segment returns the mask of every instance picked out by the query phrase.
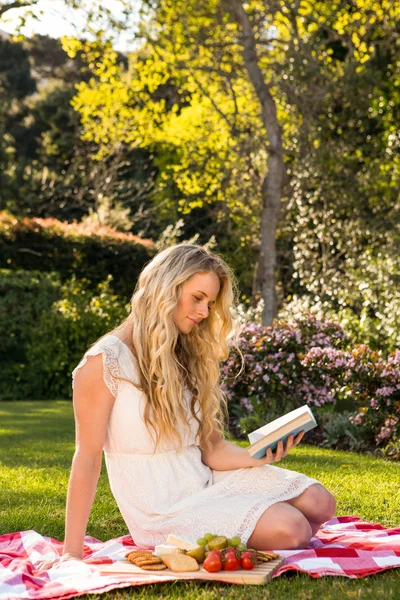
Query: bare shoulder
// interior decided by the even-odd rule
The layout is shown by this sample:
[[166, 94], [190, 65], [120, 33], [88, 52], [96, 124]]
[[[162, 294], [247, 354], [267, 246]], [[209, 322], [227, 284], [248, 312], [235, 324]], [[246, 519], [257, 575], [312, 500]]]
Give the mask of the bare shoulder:
[[104, 381], [103, 362], [102, 353], [87, 357], [86, 362], [75, 373], [73, 392], [73, 403], [76, 426], [76, 443], [82, 453], [92, 456], [100, 457], [106, 437], [107, 425], [114, 402], [114, 398]]
[[78, 368], [75, 374], [74, 381], [74, 387], [84, 388], [88, 386], [92, 386], [99, 382], [103, 382], [104, 377], [103, 358], [101, 353], [93, 356], [87, 356], [85, 364]]
[[101, 353], [91, 356], [87, 356], [86, 363], [76, 371], [74, 379], [73, 396], [73, 403], [76, 410], [90, 410], [94, 408], [98, 411], [104, 411], [108, 414], [112, 407], [115, 399], [105, 382], [104, 378], [103, 357]]

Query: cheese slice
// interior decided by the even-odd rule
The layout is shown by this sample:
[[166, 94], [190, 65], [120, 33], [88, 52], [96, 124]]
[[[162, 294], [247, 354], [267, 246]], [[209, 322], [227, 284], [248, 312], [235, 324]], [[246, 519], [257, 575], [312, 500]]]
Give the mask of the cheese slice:
[[172, 545], [183, 550], [192, 550], [198, 547], [198, 543], [197, 545], [193, 540], [183, 539], [185, 538], [180, 538], [171, 534], [167, 536], [167, 543], [168, 545]]
[[155, 546], [154, 553], [156, 556], [167, 555], [180, 554], [184, 552], [184, 550], [177, 547], [176, 545], [165, 544], [163, 545], [159, 545]]

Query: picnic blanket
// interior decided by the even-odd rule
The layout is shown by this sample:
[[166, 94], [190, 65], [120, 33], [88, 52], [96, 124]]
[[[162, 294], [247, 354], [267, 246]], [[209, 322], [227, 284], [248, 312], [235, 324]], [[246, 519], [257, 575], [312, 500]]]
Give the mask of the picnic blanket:
[[[119, 575], [100, 575], [98, 565], [107, 564], [122, 559], [128, 550], [135, 547], [131, 536], [124, 536], [104, 542], [85, 536], [84, 561], [66, 561], [45, 572], [37, 573], [33, 567], [41, 560], [47, 560], [62, 553], [62, 542], [41, 535], [33, 530], [0, 536], [0, 600], [13, 600], [17, 598], [40, 599], [60, 598], [65, 599], [88, 593], [100, 593], [117, 588], [154, 583], [161, 580], [156, 573], [141, 574], [136, 580]], [[355, 516], [341, 516], [328, 521], [311, 541], [308, 549], [282, 551], [278, 553], [285, 558], [285, 562], [273, 576], [277, 577], [288, 571], [299, 571], [314, 577], [330, 575], [358, 578], [400, 566], [400, 527], [388, 529], [377, 523], [368, 523]], [[162, 581], [169, 580], [163, 575]]]

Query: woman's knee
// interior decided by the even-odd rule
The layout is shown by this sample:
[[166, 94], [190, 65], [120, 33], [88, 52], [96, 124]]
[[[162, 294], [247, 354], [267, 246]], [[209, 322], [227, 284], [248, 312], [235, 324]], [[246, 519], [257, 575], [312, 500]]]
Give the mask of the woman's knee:
[[303, 548], [307, 546], [312, 536], [312, 530], [309, 521], [299, 512], [298, 514], [293, 516], [285, 522], [280, 523], [280, 535], [281, 533], [284, 548], [291, 549]]
[[316, 484], [307, 489], [306, 492], [309, 495], [308, 500], [313, 508], [316, 516], [315, 521], [323, 523], [333, 518], [336, 512], [336, 501], [333, 495], [320, 484]]
[[332, 494], [322, 486], [321, 488], [320, 496], [318, 500], [318, 505], [320, 508], [320, 515], [321, 523], [328, 521], [334, 517], [336, 513], [336, 500]]
[[309, 542], [312, 536], [312, 529], [310, 524], [306, 517], [296, 508], [286, 503], [283, 502], [273, 505], [263, 513], [248, 541], [249, 546], [258, 549], [272, 548], [277, 549], [293, 549], [305, 547]]

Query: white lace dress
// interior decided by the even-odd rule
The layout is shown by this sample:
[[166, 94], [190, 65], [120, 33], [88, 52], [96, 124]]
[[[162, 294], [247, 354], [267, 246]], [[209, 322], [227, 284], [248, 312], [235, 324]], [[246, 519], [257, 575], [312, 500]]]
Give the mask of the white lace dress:
[[[203, 463], [196, 438], [197, 422], [190, 417], [190, 432], [185, 436], [183, 449], [180, 453], [170, 445], [163, 445], [154, 454], [154, 443], [143, 421], [144, 395], [133, 384], [137, 375], [135, 359], [128, 347], [117, 336], [107, 335], [89, 349], [73, 373], [85, 364], [87, 357], [102, 354], [105, 382], [115, 398], [108, 425], [104, 449], [106, 465], [111, 489], [134, 542], [140, 546], [152, 546], [165, 542], [169, 533], [194, 540], [209, 532], [232, 537], [238, 535], [246, 543], [263, 512], [274, 503], [291, 499], [299, 495], [317, 481], [299, 473], [269, 465], [228, 471], [214, 471]], [[128, 380], [120, 381], [119, 376]]]

